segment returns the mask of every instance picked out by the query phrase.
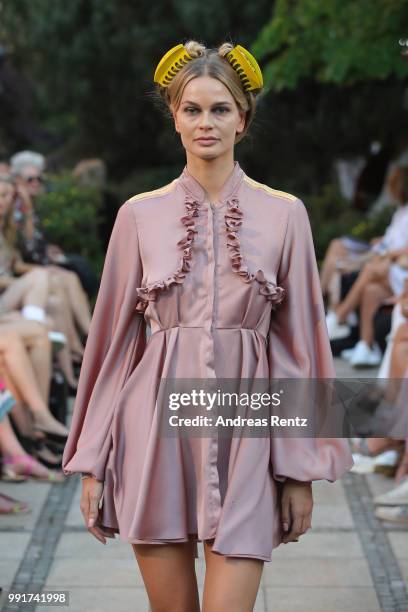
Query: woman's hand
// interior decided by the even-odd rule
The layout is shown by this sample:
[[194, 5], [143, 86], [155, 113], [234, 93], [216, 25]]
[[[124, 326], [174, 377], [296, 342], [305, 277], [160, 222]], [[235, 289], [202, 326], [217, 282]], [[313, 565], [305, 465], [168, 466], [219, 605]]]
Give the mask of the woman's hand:
[[105, 537], [114, 538], [114, 532], [106, 528], [102, 527], [98, 520], [98, 510], [99, 502], [101, 498], [103, 490], [103, 482], [98, 480], [93, 477], [87, 477], [82, 479], [82, 493], [80, 501], [80, 508], [89, 532], [93, 534], [96, 538], [104, 544], [106, 544], [106, 540]]
[[306, 482], [296, 481], [288, 478], [283, 484], [282, 501], [282, 525], [285, 533], [282, 542], [287, 543], [293, 541], [298, 541], [299, 536], [305, 533], [311, 526], [311, 520], [313, 504], [312, 486], [310, 482]]

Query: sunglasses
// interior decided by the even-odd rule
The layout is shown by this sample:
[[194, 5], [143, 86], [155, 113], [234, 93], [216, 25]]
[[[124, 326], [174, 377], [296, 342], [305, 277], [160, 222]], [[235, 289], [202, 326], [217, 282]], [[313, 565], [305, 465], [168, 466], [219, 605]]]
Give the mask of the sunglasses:
[[28, 183], [31, 183], [35, 181], [42, 183], [44, 182], [44, 177], [40, 175], [41, 176], [31, 176], [25, 177], [25, 181]]

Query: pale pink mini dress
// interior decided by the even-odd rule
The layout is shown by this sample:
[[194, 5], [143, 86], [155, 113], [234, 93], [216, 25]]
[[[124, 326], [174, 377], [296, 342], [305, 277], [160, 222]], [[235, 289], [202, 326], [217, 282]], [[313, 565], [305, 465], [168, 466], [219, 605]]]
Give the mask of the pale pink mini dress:
[[84, 354], [70, 432], [63, 456], [64, 474], [89, 472], [105, 482], [99, 520], [127, 542], [159, 544], [214, 539], [212, 551], [228, 556], [255, 558], [270, 562], [272, 550], [282, 542], [280, 492], [286, 477], [307, 481], [322, 479], [334, 482], [354, 465], [347, 439], [320, 438], [233, 437], [228, 444], [215, 437], [160, 437], [156, 403], [160, 378], [335, 378], [309, 218], [303, 202], [294, 195], [273, 189], [248, 177], [237, 162], [222, 188], [218, 203], [209, 202], [201, 185], [185, 167], [181, 175], [162, 188], [132, 197], [119, 208], [107, 252], [101, 282]]

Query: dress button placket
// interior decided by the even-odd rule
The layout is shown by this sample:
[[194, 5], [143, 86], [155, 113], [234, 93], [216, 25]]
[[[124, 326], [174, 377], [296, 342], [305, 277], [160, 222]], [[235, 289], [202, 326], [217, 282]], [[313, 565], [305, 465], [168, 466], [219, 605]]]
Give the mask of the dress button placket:
[[[207, 208], [207, 229], [208, 278], [207, 287], [207, 304], [204, 325], [204, 353], [205, 375], [207, 379], [216, 379], [214, 359], [214, 349], [213, 328], [215, 323], [216, 303], [215, 297], [216, 293], [217, 274], [216, 263], [217, 258], [216, 247], [218, 234], [217, 213], [214, 204], [210, 202]], [[210, 513], [208, 526], [210, 533], [210, 537], [214, 537], [219, 520], [221, 511], [221, 497], [219, 485], [219, 477], [217, 465], [218, 453], [218, 437], [208, 437], [208, 487]]]

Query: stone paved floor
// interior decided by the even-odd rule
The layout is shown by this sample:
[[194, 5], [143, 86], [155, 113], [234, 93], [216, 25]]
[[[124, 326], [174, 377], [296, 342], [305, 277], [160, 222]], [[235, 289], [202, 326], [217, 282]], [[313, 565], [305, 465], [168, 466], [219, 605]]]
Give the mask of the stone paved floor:
[[[408, 530], [384, 525], [373, 517], [372, 497], [393, 487], [393, 481], [380, 475], [365, 475], [347, 474], [342, 480], [335, 483], [320, 481], [313, 484], [315, 503], [312, 529], [296, 543], [275, 549], [272, 562], [265, 563], [261, 586], [254, 612], [387, 612], [408, 610], [406, 591], [408, 580]], [[33, 512], [25, 517], [0, 517], [0, 583], [3, 589], [25, 590], [68, 590], [70, 597], [70, 612], [104, 612], [115, 608], [116, 612], [148, 612], [148, 603], [141, 577], [130, 546], [118, 539], [112, 540], [104, 547], [84, 530], [82, 516], [79, 509], [80, 480], [71, 476], [64, 485], [51, 485], [33, 482], [20, 484], [0, 483], [1, 491], [30, 502]], [[201, 595], [205, 570], [202, 548], [199, 544], [199, 557], [196, 566]], [[0, 601], [0, 611], [37, 609], [22, 605], [9, 605], [4, 594]], [[338, 376], [352, 376], [343, 362], [336, 361]], [[52, 605], [51, 610], [62, 609]]]

